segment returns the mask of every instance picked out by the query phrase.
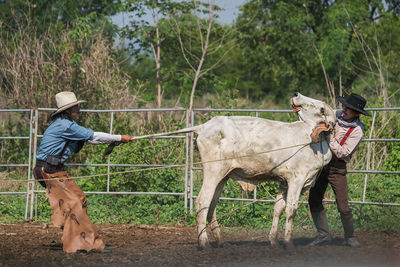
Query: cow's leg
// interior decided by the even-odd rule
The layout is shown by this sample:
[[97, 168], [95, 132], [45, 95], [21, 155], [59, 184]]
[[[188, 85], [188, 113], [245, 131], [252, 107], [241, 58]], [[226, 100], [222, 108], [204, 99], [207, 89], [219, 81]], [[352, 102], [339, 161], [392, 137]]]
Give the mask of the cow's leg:
[[209, 243], [208, 244], [208, 239], [206, 231], [206, 220], [208, 212], [211, 202], [213, 196], [216, 189], [216, 186], [213, 181], [207, 183], [204, 179], [203, 184], [195, 203], [196, 207], [196, 216], [198, 235], [198, 243], [199, 249], [203, 249], [207, 247]]
[[292, 230], [294, 217], [297, 211], [298, 207], [298, 202], [303, 184], [301, 185], [294, 183], [288, 183], [288, 188], [286, 200], [286, 219], [285, 230], [284, 241], [287, 249], [295, 248], [294, 247], [292, 240]]
[[219, 164], [205, 164], [203, 167], [203, 173], [204, 175], [203, 184], [195, 203], [196, 207], [196, 217], [198, 233], [198, 243], [200, 250], [208, 246], [208, 239], [206, 231], [206, 221], [208, 213], [210, 206], [218, 185], [221, 181], [227, 175], [227, 171], [224, 170], [217, 165]]
[[208, 211], [207, 220], [210, 225], [213, 235], [217, 242], [217, 247], [221, 247], [223, 246], [223, 242], [221, 236], [221, 231], [217, 220], [216, 213], [216, 206], [224, 186], [226, 183], [229, 177], [225, 177], [218, 185], [216, 189]]
[[283, 192], [281, 188], [276, 198], [276, 203], [275, 201], [274, 209], [273, 220], [269, 235], [269, 239], [272, 247], [278, 247], [279, 245], [277, 235], [278, 237], [278, 228], [279, 220], [285, 208], [286, 204], [286, 190], [284, 191]]

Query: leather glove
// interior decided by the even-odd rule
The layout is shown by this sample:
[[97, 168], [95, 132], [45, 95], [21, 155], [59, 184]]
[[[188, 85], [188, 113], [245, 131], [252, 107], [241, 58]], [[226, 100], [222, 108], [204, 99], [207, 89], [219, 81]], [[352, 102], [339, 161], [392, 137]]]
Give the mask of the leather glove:
[[133, 137], [129, 135], [121, 135], [121, 142], [123, 143], [127, 143], [133, 139]]
[[314, 128], [311, 134], [311, 138], [313, 142], [318, 142], [319, 140], [319, 136], [321, 132], [327, 132], [329, 131], [325, 121], [320, 121]]

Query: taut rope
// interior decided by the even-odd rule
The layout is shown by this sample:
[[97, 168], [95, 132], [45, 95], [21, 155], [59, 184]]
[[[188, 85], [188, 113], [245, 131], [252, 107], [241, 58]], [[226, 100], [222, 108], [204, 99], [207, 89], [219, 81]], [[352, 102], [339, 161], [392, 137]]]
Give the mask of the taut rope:
[[[309, 142], [307, 143], [299, 144], [270, 150], [249, 154], [227, 158], [218, 159], [205, 161], [194, 162], [193, 165], [199, 165], [203, 164], [223, 161], [236, 159], [256, 156], [257, 155], [270, 153], [297, 147], [304, 147], [312, 144], [315, 142]], [[180, 164], [178, 165], [174, 165], [158, 167], [152, 167], [133, 170], [124, 171], [109, 173], [111, 175], [123, 174], [128, 173], [139, 172], [151, 170], [163, 169], [168, 168], [172, 168], [185, 167], [185, 164]], [[98, 174], [83, 176], [70, 177], [67, 179], [87, 179], [95, 177], [104, 176], [108, 175], [108, 172], [103, 174]], [[0, 182], [7, 182], [24, 183], [28, 180], [0, 180]], [[67, 178], [53, 178], [45, 180], [54, 180], [65, 179]], [[44, 179], [36, 179], [33, 181], [44, 181]], [[162, 135], [161, 133], [156, 135]], [[141, 138], [136, 138], [139, 139]]]

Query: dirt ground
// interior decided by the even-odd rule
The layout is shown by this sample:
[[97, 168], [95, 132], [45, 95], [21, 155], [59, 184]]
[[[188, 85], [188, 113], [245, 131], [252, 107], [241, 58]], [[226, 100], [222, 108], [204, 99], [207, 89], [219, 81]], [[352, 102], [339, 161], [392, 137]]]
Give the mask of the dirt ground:
[[283, 248], [275, 249], [270, 246], [265, 231], [241, 228], [223, 228], [224, 246], [220, 248], [211, 247], [200, 252], [197, 248], [197, 237], [195, 227], [162, 227], [119, 225], [97, 225], [98, 230], [105, 242], [111, 249], [111, 253], [64, 253], [61, 248], [61, 229], [44, 224], [32, 223], [22, 223], [18, 224], [0, 224], [0, 266], [247, 266], [341, 266], [400, 266], [400, 233], [382, 232], [357, 232], [357, 237], [363, 246], [359, 248], [351, 248], [343, 245], [344, 240], [336, 234], [332, 245], [312, 248], [305, 245], [312, 240], [312, 231], [295, 232], [294, 237], [295, 249], [287, 250]]

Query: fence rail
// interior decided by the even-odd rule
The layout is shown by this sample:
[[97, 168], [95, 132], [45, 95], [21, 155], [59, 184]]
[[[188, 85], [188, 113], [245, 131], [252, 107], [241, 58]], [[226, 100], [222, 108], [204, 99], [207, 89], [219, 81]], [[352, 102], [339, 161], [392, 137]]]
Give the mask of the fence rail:
[[[198, 197], [194, 195], [194, 172], [203, 169], [200, 167], [194, 167], [194, 139], [193, 133], [188, 133], [184, 136], [180, 135], [172, 136], [164, 136], [152, 137], [152, 139], [185, 139], [184, 149], [185, 153], [185, 161], [181, 165], [165, 164], [120, 164], [110, 163], [110, 155], [107, 159], [107, 163], [102, 164], [70, 163], [65, 165], [83, 167], [83, 166], [102, 167], [107, 167], [107, 187], [106, 191], [85, 191], [86, 194], [132, 195], [159, 195], [184, 196], [184, 208], [193, 212], [193, 201]], [[171, 167], [176, 167], [178, 166], [184, 168], [184, 188], [183, 192], [120, 192], [110, 191], [110, 167], [138, 167], [142, 168]], [[29, 114], [29, 136], [0, 136], [0, 140], [26, 140], [30, 143], [28, 151], [28, 163], [3, 163], [4, 159], [0, 159], [0, 167], [19, 167], [27, 169], [27, 190], [23, 192], [0, 192], [0, 195], [26, 195], [25, 220], [33, 219], [34, 205], [37, 200], [37, 194], [41, 194], [46, 191], [35, 189], [35, 183], [32, 173], [38, 147], [38, 141], [43, 136], [38, 134], [39, 121], [41, 112], [55, 111], [57, 109], [51, 108], [39, 108], [37, 109], [0, 109], [0, 113], [17, 113], [24, 112]], [[212, 112], [255, 113], [256, 118], [262, 113], [290, 113], [294, 111], [290, 110], [248, 109], [219, 109], [197, 108], [192, 111], [182, 108], [163, 108], [159, 109], [126, 109], [104, 110], [81, 110], [81, 112], [96, 113], [108, 113], [110, 117], [109, 133], [113, 132], [114, 114], [123, 112], [130, 113], [157, 112], [184, 112], [186, 127], [194, 126], [195, 117], [196, 113]], [[386, 111], [395, 111], [400, 110], [400, 106], [392, 108], [367, 108], [366, 110], [373, 112], [373, 118], [368, 138], [360, 140], [368, 143], [366, 169], [364, 170], [348, 170], [348, 173], [365, 173], [363, 191], [363, 201], [349, 201], [353, 204], [366, 205], [395, 206], [400, 206], [400, 203], [390, 203], [370, 202], [366, 201], [365, 196], [367, 188], [368, 175], [372, 174], [395, 175], [400, 175], [400, 171], [392, 171], [370, 170], [370, 163], [371, 151], [370, 144], [376, 142], [400, 142], [400, 139], [377, 139], [371, 138], [374, 129], [376, 116], [377, 112]], [[275, 199], [257, 199], [257, 188], [256, 187], [253, 198], [233, 198], [221, 197], [220, 200], [237, 201], [258, 201], [268, 203], [273, 203]]]

